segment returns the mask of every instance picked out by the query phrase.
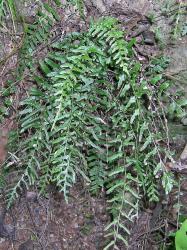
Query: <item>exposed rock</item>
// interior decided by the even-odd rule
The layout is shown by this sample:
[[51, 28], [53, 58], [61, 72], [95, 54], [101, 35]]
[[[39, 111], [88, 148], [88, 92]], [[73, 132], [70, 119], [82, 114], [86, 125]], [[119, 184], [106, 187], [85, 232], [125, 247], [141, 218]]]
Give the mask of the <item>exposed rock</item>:
[[169, 74], [174, 75], [181, 73], [185, 71], [187, 71], [187, 39], [185, 36], [182, 40], [181, 38], [177, 44], [172, 47], [168, 48], [170, 49], [167, 48], [166, 54], [171, 58], [171, 62], [167, 71]]
[[108, 7], [108, 8], [112, 6], [112, 5], [115, 6], [117, 4], [121, 4], [124, 8], [128, 8], [139, 12], [143, 15], [147, 14], [153, 7], [152, 3], [150, 2], [152, 1], [146, 0], [138, 0], [140, 1], [134, 0], [104, 0], [104, 2]]

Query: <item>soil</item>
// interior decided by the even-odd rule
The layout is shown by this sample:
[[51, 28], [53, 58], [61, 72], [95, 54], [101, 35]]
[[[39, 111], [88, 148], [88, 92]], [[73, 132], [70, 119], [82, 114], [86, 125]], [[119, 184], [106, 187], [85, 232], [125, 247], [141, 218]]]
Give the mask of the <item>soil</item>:
[[[36, 187], [24, 192], [18, 199], [12, 208], [7, 211], [3, 224], [0, 215], [0, 235], [2, 230], [1, 225], [6, 225], [8, 236], [0, 238], [0, 250], [29, 250], [33, 249], [40, 250], [100, 250], [104, 248], [105, 244], [104, 229], [110, 219], [107, 214], [105, 196], [104, 192], [98, 197], [91, 196], [80, 179], [70, 192], [70, 197], [68, 205], [64, 200], [63, 195], [57, 192], [53, 186], [48, 186], [48, 192], [45, 197], [40, 197]], [[158, 17], [161, 13], [161, 10], [164, 0], [156, 1], [143, 0], [139, 1], [130, 0], [118, 1], [99, 0], [95, 1], [85, 1], [86, 8], [86, 21], [89, 21], [90, 16], [98, 17], [102, 15], [110, 15], [115, 16], [120, 20], [122, 27], [127, 33], [126, 40], [136, 36], [138, 42], [135, 51], [137, 58], [142, 62], [147, 63], [151, 57], [161, 53], [171, 56], [172, 60], [167, 73], [171, 75], [179, 73], [187, 68], [187, 64], [185, 54], [187, 54], [186, 37], [175, 43], [175, 49], [172, 44], [163, 51], [160, 47], [155, 38], [155, 27], [150, 24], [146, 26], [145, 21], [148, 21], [148, 14], [155, 13]], [[173, 207], [177, 190], [173, 190], [173, 193], [168, 197], [163, 197], [158, 205], [153, 204], [152, 207], [146, 208], [140, 214], [138, 220], [132, 229], [129, 250], [144, 249], [159, 249], [157, 243], [160, 239], [160, 232], [163, 231], [175, 230], [175, 220], [178, 212]], [[5, 121], [0, 126], [0, 164], [3, 164], [7, 156], [7, 144], [8, 134], [11, 130], [16, 128], [16, 124], [14, 120], [19, 101], [23, 98], [27, 91], [28, 85], [26, 81], [22, 81], [17, 88], [17, 93], [12, 96], [13, 100], [13, 111], [10, 109]], [[59, 30], [65, 32], [80, 31], [86, 29], [86, 26], [77, 13], [70, 19], [69, 16], [76, 10], [71, 7], [65, 10], [59, 10], [62, 16], [62, 20], [59, 24]], [[11, 76], [10, 71], [15, 68], [17, 57], [15, 54], [7, 62], [6, 67], [1, 67], [1, 88], [3, 88], [7, 79]], [[163, 17], [156, 25], [164, 30], [163, 42], [169, 44], [171, 26], [167, 18]], [[175, 133], [174, 145], [180, 153], [187, 142], [186, 132], [179, 138], [179, 133]], [[5, 54], [9, 51], [13, 42], [4, 37]], [[185, 182], [183, 182], [184, 196], [183, 194], [181, 201], [185, 206], [187, 198], [187, 191]], [[151, 31], [150, 38], [151, 42], [146, 43], [144, 31]], [[179, 83], [184, 92], [187, 93], [186, 85]], [[170, 227], [165, 220], [170, 217]], [[4, 207], [4, 202], [2, 198], [1, 212]], [[31, 0], [30, 7], [34, 8]], [[44, 56], [40, 53], [40, 57]]]
[[11, 245], [12, 243], [15, 249], [35, 249], [58, 250], [70, 249], [75, 250], [98, 249], [102, 249], [104, 244], [103, 235], [103, 229], [109, 219], [106, 214], [106, 210], [105, 199], [101, 198], [94, 198], [89, 195], [82, 192], [83, 188], [79, 183], [71, 190], [69, 202], [68, 205], [64, 200], [63, 195], [55, 191], [54, 187], [50, 187], [47, 197], [38, 197], [37, 191], [29, 191], [23, 195], [7, 215], [5, 221], [6, 224], [12, 224], [15, 219], [16, 226], [15, 234], [13, 239], [2, 239], [0, 245], [0, 249], [4, 250], [13, 249]]

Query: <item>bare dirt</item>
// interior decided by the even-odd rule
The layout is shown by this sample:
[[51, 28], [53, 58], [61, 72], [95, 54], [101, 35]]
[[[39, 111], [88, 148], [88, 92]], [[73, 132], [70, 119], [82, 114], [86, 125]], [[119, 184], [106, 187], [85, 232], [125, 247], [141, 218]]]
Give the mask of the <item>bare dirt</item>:
[[58, 250], [70, 249], [75, 250], [98, 249], [102, 249], [104, 241], [103, 236], [103, 230], [109, 218], [107, 217], [105, 209], [105, 200], [102, 198], [93, 198], [81, 191], [85, 189], [79, 184], [78, 184], [71, 190], [69, 204], [64, 201], [63, 195], [58, 193], [51, 186], [47, 197], [39, 198], [38, 197], [37, 191], [28, 191], [25, 195], [21, 197], [12, 210], [8, 213], [5, 221], [8, 224], [13, 224], [14, 219], [16, 229], [14, 239], [2, 239], [0, 245], [0, 249], [4, 250], [13, 249], [35, 249]]

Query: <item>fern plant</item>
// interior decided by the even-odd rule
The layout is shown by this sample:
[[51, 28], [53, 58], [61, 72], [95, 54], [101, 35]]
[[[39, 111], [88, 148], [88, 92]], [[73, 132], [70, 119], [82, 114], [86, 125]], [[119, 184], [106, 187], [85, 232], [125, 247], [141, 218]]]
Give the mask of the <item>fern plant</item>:
[[52, 29], [55, 24], [60, 21], [60, 17], [56, 11], [57, 7], [61, 5], [60, 1], [55, 1], [54, 6], [39, 1], [37, 5], [37, 11], [35, 16], [35, 20], [33, 24], [26, 24], [24, 21], [24, 17], [21, 19], [23, 19], [24, 29], [24, 35], [23, 44], [20, 51], [19, 56], [19, 64], [18, 71], [19, 69], [19, 74], [22, 74], [27, 67], [28, 70], [30, 75], [31, 75], [36, 71], [37, 51], [39, 46], [48, 46], [48, 44], [51, 38], [52, 34]]
[[[38, 65], [38, 54], [44, 54], [48, 45], [54, 37], [58, 35], [54, 28], [55, 24], [61, 20], [58, 14], [58, 8], [62, 5], [60, 0], [56, 0], [51, 3], [45, 3], [42, 1], [38, 1], [34, 4], [37, 9], [35, 16], [30, 16], [29, 10], [27, 10], [25, 6], [30, 7], [28, 1], [1, 0], [0, 3], [0, 32], [5, 33], [5, 35], [1, 42], [3, 47], [5, 47], [4, 51], [5, 55], [0, 61], [0, 65], [4, 65], [13, 59], [13, 61], [17, 60], [17, 68], [13, 69], [7, 66], [4, 74], [9, 78], [6, 82], [4, 88], [1, 88], [1, 94], [3, 98], [3, 104], [0, 109], [0, 119], [1, 121], [15, 111], [13, 106], [16, 91], [20, 92], [20, 84], [26, 78], [32, 81], [32, 76], [37, 69]], [[7, 41], [10, 41], [10, 43], [7, 48]], [[10, 52], [8, 52], [10, 48], [12, 48]], [[17, 59], [16, 59], [15, 55], [17, 55]], [[12, 75], [14, 75], [13, 80]]]
[[162, 183], [165, 190], [169, 192], [172, 186], [172, 177], [168, 175], [163, 163], [165, 158], [170, 154], [169, 150], [164, 149], [159, 142], [162, 140], [160, 114], [145, 107], [145, 97], [149, 97], [150, 106], [154, 106], [155, 95], [159, 95], [159, 87], [154, 86], [154, 92], [152, 83], [140, 78], [141, 65], [133, 59], [132, 48], [134, 40], [129, 43], [124, 40], [124, 35], [115, 18], [106, 17], [90, 25], [90, 29], [82, 34], [75, 33], [66, 37], [62, 42], [57, 42], [51, 46], [51, 51], [44, 60], [40, 62], [40, 68], [43, 76], [35, 76], [37, 87], [31, 89], [29, 95], [22, 103], [20, 114], [21, 124], [19, 137], [27, 139], [21, 141], [21, 151], [16, 155], [19, 160], [19, 164], [14, 163], [14, 171], [17, 167], [21, 173], [17, 182], [7, 193], [8, 205], [9, 207], [21, 190], [37, 182], [41, 192], [45, 190], [47, 183], [55, 183], [59, 190], [64, 193], [64, 197], [68, 202], [68, 194], [71, 187], [81, 175], [88, 183], [93, 194], [98, 194], [101, 189], [105, 189], [108, 203], [108, 210], [113, 220], [106, 228], [107, 241], [105, 250], [110, 248], [118, 249], [121, 244], [127, 246], [130, 232], [130, 226], [138, 215], [140, 199], [143, 195], [148, 197], [150, 201], [158, 201], [159, 197], [157, 187], [161, 179], [157, 177], [162, 175]]

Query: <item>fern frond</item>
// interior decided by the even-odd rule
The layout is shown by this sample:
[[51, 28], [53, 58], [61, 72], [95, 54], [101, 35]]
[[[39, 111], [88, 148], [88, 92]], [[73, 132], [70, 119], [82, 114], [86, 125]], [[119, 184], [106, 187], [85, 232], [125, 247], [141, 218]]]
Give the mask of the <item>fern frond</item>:
[[[38, 5], [38, 10], [36, 14], [34, 24], [24, 24], [24, 38], [23, 45], [20, 51], [20, 55], [19, 72], [21, 75], [27, 67], [28, 68], [30, 73], [34, 74], [36, 70], [37, 61], [34, 57], [37, 51], [38, 46], [43, 45], [47, 45], [51, 37], [51, 33], [53, 25], [60, 20], [60, 18], [56, 10], [55, 9], [55, 3], [53, 4], [54, 6], [52, 6], [46, 3], [39, 2]], [[59, 3], [57, 1], [57, 7]]]
[[33, 151], [33, 156], [31, 156], [30, 160], [27, 164], [27, 166], [23, 173], [19, 177], [19, 179], [15, 185], [9, 190], [8, 189], [6, 200], [7, 198], [7, 207], [9, 208], [12, 204], [13, 201], [18, 197], [18, 193], [20, 193], [24, 188], [28, 189], [29, 186], [33, 185], [36, 181], [38, 177], [38, 175], [37, 173], [40, 167], [40, 165], [38, 161], [35, 157]]

